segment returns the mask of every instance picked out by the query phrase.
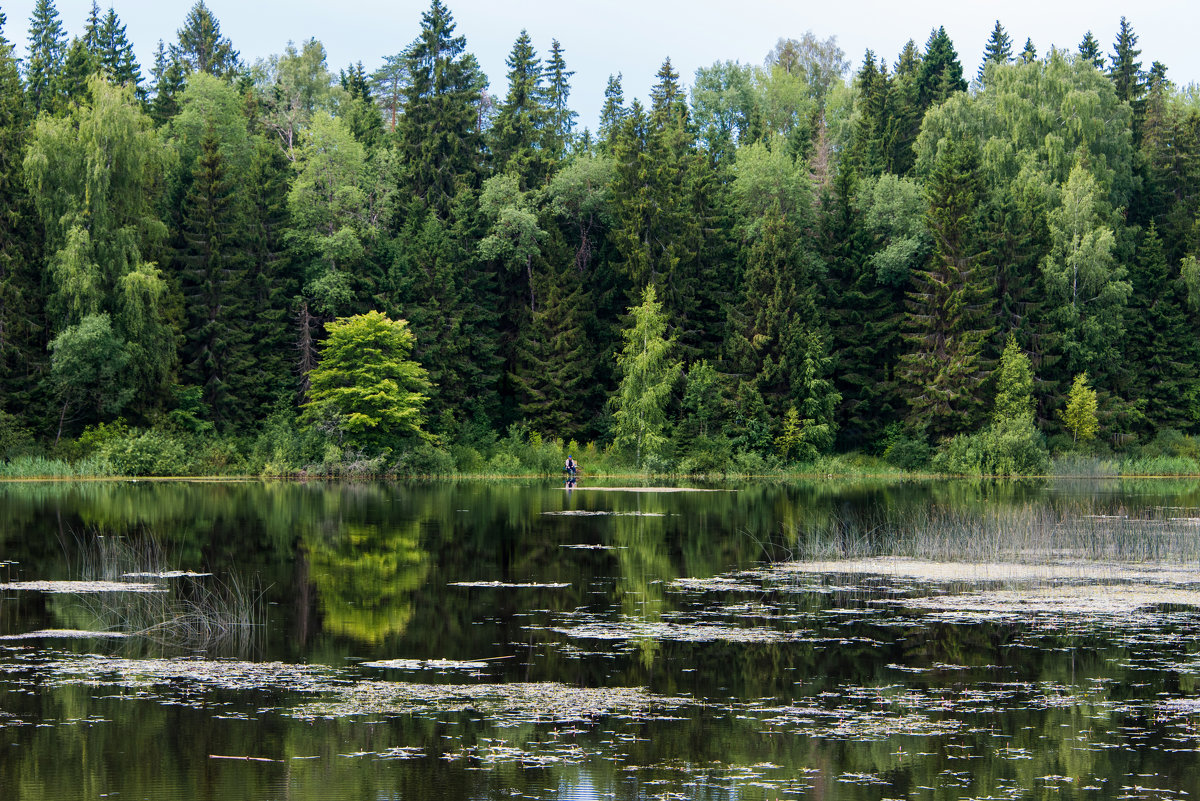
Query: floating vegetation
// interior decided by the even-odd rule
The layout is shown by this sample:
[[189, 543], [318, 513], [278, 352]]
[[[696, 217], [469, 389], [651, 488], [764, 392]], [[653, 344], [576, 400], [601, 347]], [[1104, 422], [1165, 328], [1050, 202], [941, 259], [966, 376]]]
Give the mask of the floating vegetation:
[[393, 659], [360, 663], [362, 667], [385, 669], [395, 669], [416, 671], [421, 670], [481, 670], [489, 667], [489, 662], [484, 660], [468, 661], [461, 661], [442, 659]]
[[[665, 622], [646, 622], [629, 620], [616, 622], [592, 622], [566, 627], [551, 628], [550, 631], [579, 639], [614, 640], [630, 640], [649, 639], [669, 641], [701, 643], [706, 642], [771, 643], [802, 641], [815, 641], [809, 632], [790, 632], [764, 627], [743, 627]], [[859, 642], [873, 642], [862, 638]]]
[[92, 654], [80, 656], [66, 656], [32, 664], [0, 664], [0, 668], [31, 670], [40, 675], [45, 683], [52, 686], [83, 684], [90, 686], [114, 686], [126, 688], [150, 688], [163, 685], [174, 687], [182, 683], [229, 690], [284, 690], [319, 693], [333, 690], [347, 680], [328, 667], [274, 662], [251, 662], [195, 659], [130, 659]]
[[677, 487], [577, 487], [573, 488], [564, 488], [576, 491], [645, 493], [653, 494], [666, 493], [699, 493], [722, 492], [733, 492], [735, 490], [707, 488]]
[[459, 582], [450, 582], [448, 586], [480, 588], [542, 588], [557, 589], [569, 587], [571, 583], [510, 583], [495, 581], [463, 581]]
[[292, 716], [302, 719], [372, 715], [436, 714], [472, 711], [485, 716], [501, 727], [535, 723], [556, 723], [589, 722], [599, 717], [616, 714], [632, 715], [643, 721], [688, 704], [689, 700], [655, 695], [640, 688], [578, 688], [552, 682], [534, 683], [443, 685], [369, 681], [362, 681], [337, 689], [335, 697], [304, 704], [290, 711]]
[[64, 580], [60, 581], [32, 580], [0, 583], [0, 591], [37, 591], [55, 594], [133, 593], [166, 593], [168, 588], [158, 584], [131, 582], [96, 580]]
[[103, 638], [115, 639], [128, 637], [128, 634], [120, 632], [57, 629], [46, 629], [16, 634], [0, 635], [0, 640], [16, 640], [51, 639], [80, 639]]
[[1103, 585], [1090, 584], [1030, 588], [1021, 590], [945, 595], [908, 599], [901, 602], [906, 606], [935, 611], [941, 616], [960, 619], [1025, 617], [1029, 615], [1126, 616], [1140, 610], [1167, 605], [1200, 608], [1200, 591], [1144, 585]]
[[615, 546], [596, 544], [561, 544], [559, 547], [566, 549], [593, 550], [601, 550], [612, 551], [617, 550], [620, 548], [625, 548], [625, 546]]
[[621, 512], [607, 511], [577, 510], [566, 510], [564, 511], [552, 511], [542, 512], [543, 515], [552, 516], [583, 516], [587, 517], [594, 516], [635, 517], [665, 517], [664, 513], [632, 511]]
[[523, 767], [546, 767], [551, 765], [572, 764], [579, 764], [585, 761], [588, 755], [586, 751], [577, 744], [555, 741], [548, 743], [537, 743], [522, 745], [513, 745], [505, 741], [492, 738], [483, 738], [479, 743], [441, 754], [441, 758], [447, 762], [467, 761], [484, 766], [491, 767], [503, 764], [517, 764]]
[[760, 593], [764, 590], [762, 584], [753, 584], [726, 576], [719, 576], [708, 578], [682, 578], [672, 581], [669, 586], [671, 589], [696, 592], [753, 592]]
[[188, 578], [206, 577], [214, 575], [211, 573], [204, 573], [189, 571], [171, 570], [173, 571], [145, 572], [131, 572], [122, 574], [123, 577], [134, 578], [158, 578], [162, 579], [179, 578], [187, 577]]
[[774, 565], [768, 573], [829, 574], [866, 574], [904, 578], [928, 582], [970, 582], [1096, 580], [1107, 581], [1118, 580], [1189, 584], [1200, 582], [1200, 575], [1194, 570], [1177, 565], [1163, 564], [1154, 565], [1068, 560], [1049, 563], [938, 561], [901, 557], [881, 557], [838, 560], [790, 562]]

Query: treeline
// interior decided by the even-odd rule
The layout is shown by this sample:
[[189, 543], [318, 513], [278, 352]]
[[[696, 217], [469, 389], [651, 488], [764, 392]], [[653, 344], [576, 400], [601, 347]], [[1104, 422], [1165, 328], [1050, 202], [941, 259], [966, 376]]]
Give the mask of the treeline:
[[[1144, 69], [1133, 28], [1124, 20], [1107, 56], [1089, 31], [1076, 51], [1015, 49], [999, 21], [970, 84], [944, 28], [890, 60], [869, 51], [855, 70], [832, 39], [780, 39], [761, 66], [724, 61], [697, 71], [689, 91], [667, 58], [646, 103], [624, 97], [620, 75], [610, 77], [597, 131], [578, 129], [566, 52], [555, 40], [543, 59], [523, 31], [509, 53], [506, 95], [496, 97], [441, 0], [420, 17], [416, 38], [371, 74], [359, 62], [332, 73], [315, 38], [248, 65], [201, 1], [144, 73], [115, 11], [94, 6], [79, 36], [69, 38], [51, 0], [38, 0], [28, 26], [28, 56], [20, 64], [0, 31], [0, 456], [57, 458], [125, 472], [269, 471], [352, 464], [409, 472], [528, 469], [591, 442], [590, 459], [660, 470], [749, 472], [835, 453], [875, 454], [903, 467], [991, 473], [1044, 471], [1050, 452], [1152, 452], [1195, 456], [1200, 413], [1200, 92], [1174, 85], [1159, 61]], [[355, 340], [358, 321], [391, 334]], [[327, 347], [335, 321], [350, 338]]]

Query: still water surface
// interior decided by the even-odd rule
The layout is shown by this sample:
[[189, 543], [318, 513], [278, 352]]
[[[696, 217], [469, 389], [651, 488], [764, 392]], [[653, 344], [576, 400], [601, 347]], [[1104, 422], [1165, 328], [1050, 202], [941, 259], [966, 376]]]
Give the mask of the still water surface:
[[0, 799], [317, 799], [672, 798], [735, 799], [1183, 798], [1200, 793], [1200, 488], [1195, 482], [965, 484], [826, 482], [690, 487], [701, 491], [651, 492], [545, 483], [347, 484], [148, 482], [0, 484]]

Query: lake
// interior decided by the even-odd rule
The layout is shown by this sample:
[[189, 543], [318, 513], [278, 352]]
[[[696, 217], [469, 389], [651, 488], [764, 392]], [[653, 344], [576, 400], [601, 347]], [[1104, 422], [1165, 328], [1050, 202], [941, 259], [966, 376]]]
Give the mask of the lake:
[[568, 492], [555, 481], [408, 483], [191, 482], [0, 483], [0, 799], [659, 799], [1180, 799], [1200, 792], [1200, 481], [846, 481], [830, 479], [781, 483], [580, 486]]

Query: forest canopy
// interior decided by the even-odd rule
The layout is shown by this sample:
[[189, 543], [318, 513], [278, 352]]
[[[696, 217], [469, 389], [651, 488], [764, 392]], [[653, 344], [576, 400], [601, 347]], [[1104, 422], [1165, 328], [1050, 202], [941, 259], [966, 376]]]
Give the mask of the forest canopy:
[[1200, 455], [1200, 90], [1172, 82], [1163, 63], [1144, 60], [1133, 25], [1123, 18], [1109, 53], [1086, 31], [1076, 49], [1016, 52], [998, 20], [972, 80], [943, 27], [889, 57], [869, 50], [855, 66], [832, 38], [780, 38], [756, 65], [718, 60], [686, 81], [665, 58], [647, 98], [626, 98], [620, 74], [610, 76], [596, 131], [580, 128], [572, 105], [570, 56], [556, 39], [541, 47], [522, 31], [508, 56], [504, 96], [496, 95], [442, 0], [412, 21], [412, 41], [369, 73], [361, 62], [332, 67], [315, 37], [248, 64], [202, 0], [185, 14], [174, 42], [159, 42], [152, 65], [139, 64], [116, 11], [95, 5], [72, 36], [51, 0], [38, 0], [27, 27], [28, 56], [18, 63], [0, 10], [0, 460], [47, 459], [102, 472], [284, 472], [351, 464], [400, 473], [550, 469], [565, 450], [586, 452], [593, 465], [682, 472], [754, 472], [851, 453], [903, 467], [979, 473], [1043, 473], [1052, 454]]

